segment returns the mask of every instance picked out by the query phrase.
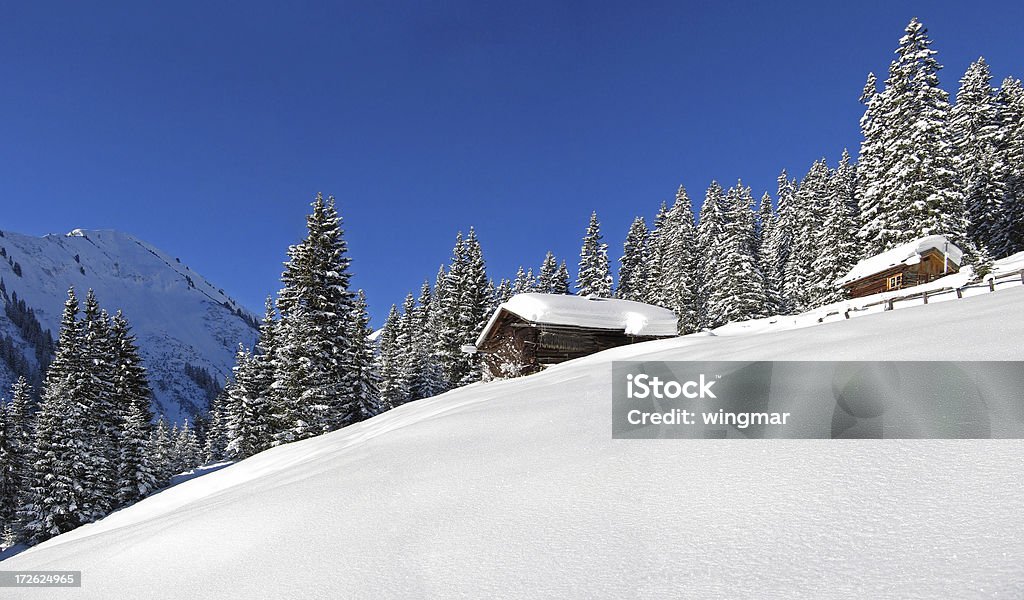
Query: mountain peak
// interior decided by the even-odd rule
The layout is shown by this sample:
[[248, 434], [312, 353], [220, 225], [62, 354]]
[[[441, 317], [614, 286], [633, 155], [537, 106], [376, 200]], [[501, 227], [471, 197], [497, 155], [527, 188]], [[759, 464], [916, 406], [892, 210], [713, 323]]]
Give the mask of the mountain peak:
[[[252, 345], [255, 341], [257, 318], [222, 290], [172, 256], [126, 233], [108, 229], [92, 230], [77, 228], [66, 234], [37, 237], [0, 231], [0, 279], [3, 283], [0, 304], [9, 305], [16, 298], [32, 310], [42, 329], [55, 336], [67, 288], [93, 289], [102, 306], [110, 312], [122, 310], [133, 326], [154, 392], [155, 411], [177, 422], [206, 408], [212, 382], [221, 383], [230, 371], [238, 344]], [[10, 361], [0, 361], [0, 386], [8, 387], [18, 369], [37, 367], [31, 342], [6, 311], [0, 314], [0, 338], [9, 337], [25, 359], [16, 370]]]

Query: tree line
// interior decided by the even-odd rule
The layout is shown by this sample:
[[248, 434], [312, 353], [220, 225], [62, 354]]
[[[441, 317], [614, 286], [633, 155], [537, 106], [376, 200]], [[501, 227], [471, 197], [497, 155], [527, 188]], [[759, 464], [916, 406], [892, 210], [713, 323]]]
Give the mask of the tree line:
[[23, 375], [12, 385], [10, 402], [0, 400], [0, 545], [7, 547], [19, 542], [34, 544], [101, 518], [120, 507], [131, 504], [167, 484], [173, 474], [192, 468], [202, 462], [195, 431], [187, 424], [169, 431], [162, 418], [154, 427], [151, 406], [151, 391], [128, 320], [119, 310], [113, 317], [101, 308], [91, 289], [82, 308], [72, 288], [64, 305], [56, 351], [47, 368], [38, 402], [28, 381]]

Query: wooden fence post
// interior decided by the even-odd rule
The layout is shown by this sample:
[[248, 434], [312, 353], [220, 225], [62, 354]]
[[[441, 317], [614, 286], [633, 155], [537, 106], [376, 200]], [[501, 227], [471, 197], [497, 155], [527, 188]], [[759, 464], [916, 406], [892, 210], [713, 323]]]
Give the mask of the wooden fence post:
[[1024, 284], [1024, 270], [1023, 268], [1020, 272], [1020, 275], [1022, 284]]
[[990, 292], [994, 292], [995, 291], [995, 287], [994, 278], [992, 278], [988, 280], [988, 283], [990, 291]]
[[924, 292], [923, 293], [923, 302], [926, 306], [928, 303], [928, 292], [926, 291]]
[[963, 297], [963, 292], [962, 288], [958, 287], [956, 290], [957, 297], [958, 299], [962, 299]]
[[888, 299], [890, 300], [887, 300], [884, 309], [885, 311], [889, 311], [893, 310], [893, 306], [894, 302], [892, 299]]
[[850, 308], [846, 309], [844, 313], [845, 319], [850, 319]]

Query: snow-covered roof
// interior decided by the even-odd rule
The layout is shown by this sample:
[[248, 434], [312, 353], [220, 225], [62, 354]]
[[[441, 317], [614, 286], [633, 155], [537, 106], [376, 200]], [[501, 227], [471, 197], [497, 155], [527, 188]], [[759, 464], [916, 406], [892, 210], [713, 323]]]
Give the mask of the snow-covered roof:
[[677, 317], [672, 311], [656, 306], [627, 300], [554, 294], [527, 293], [516, 295], [500, 305], [478, 338], [477, 345], [481, 345], [496, 324], [498, 316], [503, 309], [530, 322], [624, 331], [630, 335], [653, 336], [674, 336], [677, 332]]
[[948, 241], [946, 237], [941, 235], [931, 235], [914, 240], [858, 262], [848, 274], [836, 281], [839, 286], [856, 281], [902, 264], [909, 265], [916, 264], [924, 253], [933, 249], [945, 254], [949, 260], [960, 266], [963, 254], [960, 248]]

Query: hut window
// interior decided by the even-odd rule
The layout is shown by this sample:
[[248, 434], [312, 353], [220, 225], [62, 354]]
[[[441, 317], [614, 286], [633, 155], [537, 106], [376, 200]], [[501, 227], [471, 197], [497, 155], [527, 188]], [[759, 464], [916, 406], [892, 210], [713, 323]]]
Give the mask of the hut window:
[[887, 283], [887, 289], [891, 290], [894, 289], [898, 289], [902, 287], [903, 279], [903, 274], [901, 273], [889, 277]]

